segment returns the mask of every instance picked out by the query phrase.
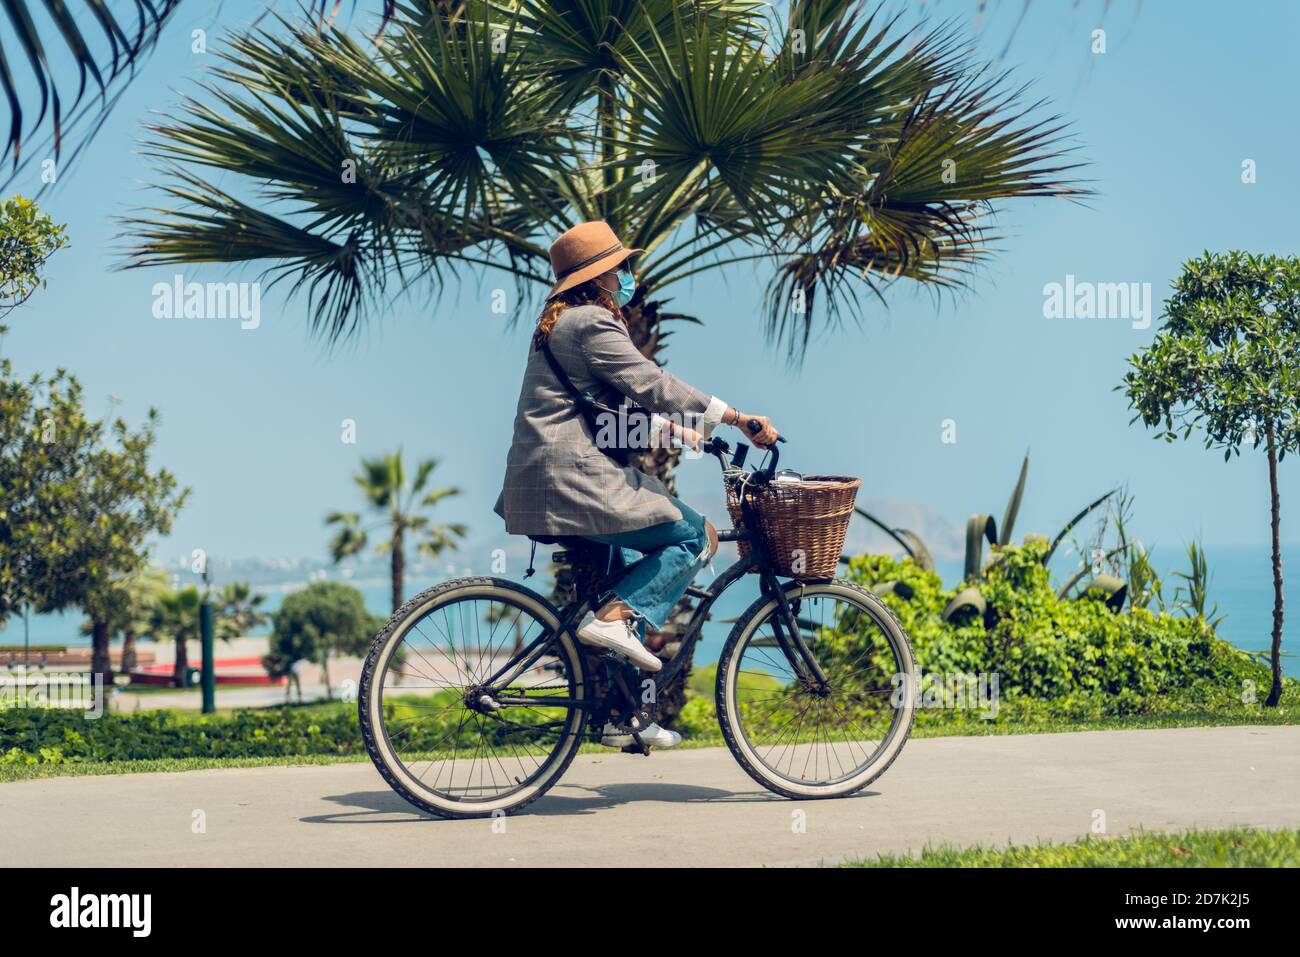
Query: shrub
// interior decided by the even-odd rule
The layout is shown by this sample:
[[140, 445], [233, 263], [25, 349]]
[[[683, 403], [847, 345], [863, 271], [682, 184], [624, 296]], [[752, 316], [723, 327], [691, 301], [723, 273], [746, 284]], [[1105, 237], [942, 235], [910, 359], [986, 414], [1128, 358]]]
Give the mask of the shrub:
[[1240, 697], [1244, 679], [1267, 685], [1267, 670], [1216, 636], [1203, 619], [1159, 614], [1140, 608], [1117, 614], [1099, 597], [1059, 599], [1041, 559], [1046, 543], [1031, 540], [1023, 545], [999, 546], [983, 580], [974, 583], [989, 607], [985, 616], [970, 614], [946, 623], [941, 614], [956, 592], [945, 590], [939, 577], [912, 562], [881, 555], [863, 555], [852, 558], [847, 575], [864, 585], [893, 580], [912, 586], [910, 600], [895, 593], [883, 595], [911, 638], [919, 669], [925, 673], [998, 673], [1001, 699], [1012, 703], [1019, 697], [1054, 702], [1062, 711], [1079, 710], [1080, 700], [1092, 702], [1081, 710], [1102, 713], [1121, 714], [1155, 711], [1164, 697], [1207, 704], [1231, 702]]
[[0, 711], [0, 739], [4, 748], [0, 763], [43, 763], [55, 759], [63, 761], [110, 761], [197, 757], [214, 758], [360, 754], [363, 750], [354, 706], [317, 708], [278, 708], [199, 717], [163, 710], [126, 714], [107, 714], [91, 721], [82, 712], [65, 709], [15, 708]]

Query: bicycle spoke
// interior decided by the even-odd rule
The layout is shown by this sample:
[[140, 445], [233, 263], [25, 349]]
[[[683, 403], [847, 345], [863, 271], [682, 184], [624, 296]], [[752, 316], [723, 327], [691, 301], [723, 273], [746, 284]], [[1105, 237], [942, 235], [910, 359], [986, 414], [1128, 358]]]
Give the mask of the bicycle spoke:
[[[396, 638], [383, 671], [371, 677], [377, 690], [383, 737], [378, 759], [404, 770], [429, 797], [444, 802], [471, 803], [498, 799], [526, 787], [539, 777], [563, 749], [576, 747], [575, 736], [583, 716], [573, 703], [584, 696], [580, 672], [552, 647], [507, 687], [482, 688], [481, 684], [511, 657], [550, 628], [523, 602], [499, 591], [495, 594], [455, 596], [417, 612]], [[521, 699], [496, 703], [495, 698]]]
[[776, 608], [770, 608], [765, 618], [752, 624], [742, 645], [732, 652], [739, 660], [731, 665], [734, 703], [732, 719], [760, 763], [779, 780], [827, 787], [852, 779], [879, 759], [899, 718], [894, 703], [894, 676], [909, 670], [871, 607], [848, 592], [793, 597], [790, 608], [801, 638], [826, 677], [825, 687], [817, 685], [799, 664], [790, 661], [777, 636], [787, 630]]

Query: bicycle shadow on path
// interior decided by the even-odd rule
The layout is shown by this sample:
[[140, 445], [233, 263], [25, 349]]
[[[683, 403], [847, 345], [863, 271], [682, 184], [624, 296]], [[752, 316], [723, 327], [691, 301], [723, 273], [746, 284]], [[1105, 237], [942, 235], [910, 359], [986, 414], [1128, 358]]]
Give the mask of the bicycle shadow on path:
[[[667, 782], [624, 782], [593, 786], [562, 783], [519, 813], [531, 816], [568, 816], [589, 814], [633, 803], [661, 803], [677, 805], [704, 804], [728, 804], [789, 803], [787, 799], [763, 790], [735, 792], [725, 789]], [[320, 824], [383, 824], [427, 822], [445, 820], [420, 813], [394, 792], [385, 789], [325, 796], [324, 800], [355, 810], [300, 818], [301, 823]], [[879, 796], [880, 792], [865, 791], [839, 800], [849, 800]]]

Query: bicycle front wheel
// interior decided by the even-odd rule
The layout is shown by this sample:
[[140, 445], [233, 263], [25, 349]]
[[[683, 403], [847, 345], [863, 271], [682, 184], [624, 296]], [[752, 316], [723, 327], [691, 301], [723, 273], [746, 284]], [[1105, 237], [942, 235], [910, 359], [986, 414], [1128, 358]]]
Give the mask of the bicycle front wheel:
[[729, 749], [749, 775], [774, 793], [797, 799], [840, 797], [855, 792], [883, 774], [901, 751], [913, 724], [917, 670], [908, 639], [892, 611], [877, 597], [852, 582], [836, 581], [827, 583], [783, 586], [803, 639], [828, 681], [822, 688], [796, 671], [778, 639], [779, 607], [774, 597], [761, 597], [740, 618], [726, 642], [718, 664], [716, 693], [719, 723]]
[[517, 810], [544, 794], [566, 770], [581, 745], [589, 691], [583, 658], [569, 633], [551, 639], [544, 654], [505, 687], [483, 685], [539, 637], [554, 635], [559, 623], [553, 607], [536, 593], [506, 580], [485, 577], [454, 580], [422, 592], [397, 611], [373, 643], [363, 669], [359, 698], [359, 716], [365, 744], [376, 768], [395, 791], [421, 810], [447, 818], [484, 817]]

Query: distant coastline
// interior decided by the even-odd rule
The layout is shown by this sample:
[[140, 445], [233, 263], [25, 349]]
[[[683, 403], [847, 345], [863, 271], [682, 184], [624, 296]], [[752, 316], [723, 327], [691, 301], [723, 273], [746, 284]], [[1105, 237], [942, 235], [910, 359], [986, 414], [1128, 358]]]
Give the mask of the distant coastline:
[[[1260, 652], [1269, 648], [1272, 608], [1271, 564], [1267, 545], [1255, 546], [1206, 546], [1211, 575], [1210, 599], [1226, 617], [1217, 630], [1221, 637], [1245, 651]], [[370, 562], [359, 568], [342, 568], [306, 561], [231, 563], [212, 576], [218, 584], [236, 580], [250, 580], [254, 589], [268, 596], [263, 607], [270, 613], [278, 608], [285, 595], [307, 586], [313, 580], [340, 581], [360, 588], [370, 611], [386, 617], [390, 612], [390, 584], [383, 566]], [[1283, 643], [1285, 674], [1300, 678], [1300, 544], [1283, 547], [1286, 619]], [[30, 644], [79, 646], [89, 644], [89, 636], [80, 635], [81, 613], [75, 612], [30, 617]], [[734, 589], [717, 608], [696, 656], [701, 665], [714, 661], [729, 626], [718, 623], [741, 612], [753, 597], [746, 590]], [[487, 569], [458, 564], [450, 575], [444, 562], [438, 574], [430, 567], [412, 569], [405, 579], [406, 598], [455, 575], [487, 573]], [[1186, 565], [1180, 547], [1157, 546], [1153, 549], [1159, 570], [1166, 576], [1166, 599], [1172, 598], [1174, 581], [1169, 575]], [[0, 646], [22, 645], [24, 623], [17, 615], [0, 628]], [[246, 579], [237, 574], [258, 569], [272, 572], [264, 577], [277, 578], [276, 572], [296, 568], [306, 573], [294, 580], [257, 581], [251, 574]], [[953, 587], [963, 571], [959, 561], [940, 559], [937, 566], [946, 586]], [[526, 583], [545, 594], [551, 583], [539, 564], [539, 575]], [[177, 574], [182, 585], [196, 583], [195, 575]], [[720, 555], [714, 567], [724, 568], [727, 555]], [[466, 550], [465, 554], [490, 554], [490, 550]], [[269, 626], [251, 633], [255, 635], [267, 634]], [[521, 564], [519, 574], [504, 576], [522, 579]]]

